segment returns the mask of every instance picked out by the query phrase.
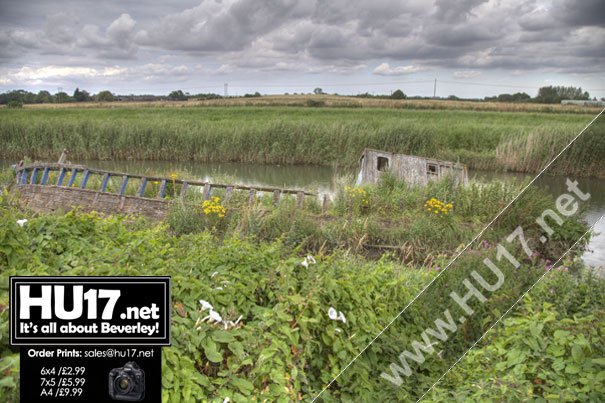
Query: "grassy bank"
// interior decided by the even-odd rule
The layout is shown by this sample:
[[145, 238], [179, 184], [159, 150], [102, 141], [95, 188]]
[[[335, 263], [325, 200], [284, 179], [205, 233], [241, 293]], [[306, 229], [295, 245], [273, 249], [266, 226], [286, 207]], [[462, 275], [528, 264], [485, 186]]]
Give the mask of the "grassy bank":
[[[398, 263], [387, 255], [379, 260], [367, 260], [352, 251], [340, 249], [315, 253], [317, 264], [300, 265], [308, 250], [299, 242], [290, 243], [288, 237], [212, 229], [178, 236], [166, 225], [118, 217], [102, 218], [93, 214], [76, 214], [35, 216], [10, 206], [6, 197], [0, 203], [0, 283], [6, 285], [10, 275], [172, 275], [172, 346], [163, 349], [162, 389], [164, 402], [199, 400], [221, 402], [228, 396], [233, 402], [258, 401], [308, 401], [335, 376], [414, 295], [436, 275], [437, 271]], [[567, 401], [599, 401], [605, 396], [602, 380], [605, 282], [587, 275], [580, 263], [569, 261], [570, 271], [553, 271], [535, 288], [521, 310], [513, 312], [505, 328], [490, 334], [488, 345], [481, 345], [432, 393], [431, 401], [510, 399], [553, 399], [556, 395]], [[323, 395], [324, 401], [385, 401], [391, 399], [409, 400], [413, 395], [408, 387], [397, 390], [387, 387], [375, 371], [380, 369], [374, 360], [369, 368], [354, 366], [348, 370], [355, 382], [338, 384]], [[8, 291], [5, 285], [0, 289], [0, 352], [3, 377], [0, 387], [0, 401], [17, 401], [19, 360], [17, 352], [6, 345], [8, 326]], [[378, 339], [372, 351], [381, 352], [378, 358], [388, 363], [383, 355], [418, 333], [423, 317], [439, 314], [435, 298], [410, 313], [405, 326], [397, 325], [398, 336]], [[515, 289], [508, 289], [505, 298], [490, 301], [490, 310], [478, 312], [463, 334], [472, 340], [515, 299]], [[198, 322], [208, 313], [200, 309], [199, 299], [209, 301], [224, 318], [231, 320], [242, 315], [242, 325], [227, 331], [216, 325]], [[416, 393], [445, 371], [442, 364], [434, 363], [425, 369], [425, 382], [412, 385]], [[367, 216], [365, 196], [351, 195], [354, 206], [353, 217]], [[468, 261], [469, 269], [451, 275], [461, 281], [488, 250], [477, 249], [475, 258]], [[331, 305], [346, 314], [346, 324], [330, 320], [327, 311]], [[523, 268], [524, 275], [544, 273], [543, 262], [535, 261]], [[395, 188], [376, 190], [393, 200], [406, 195]], [[281, 231], [296, 227], [296, 220], [280, 219]], [[443, 353], [445, 358], [458, 351], [450, 342]], [[453, 217], [473, 214], [455, 206]], [[30, 219], [22, 228], [15, 221], [22, 218]], [[381, 211], [384, 216], [393, 216], [392, 212]], [[479, 203], [467, 207], [479, 210]], [[507, 198], [491, 196], [491, 201]]]
[[[32, 158], [54, 160], [64, 148], [70, 149], [72, 159], [133, 159], [142, 160], [244, 162], [279, 164], [298, 164], [355, 166], [362, 150], [367, 147], [464, 162], [471, 168], [498, 170], [507, 169], [532, 172], [557, 149], [589, 122], [592, 116], [585, 114], [473, 111], [460, 110], [274, 107], [251, 107], [175, 108], [73, 108], [0, 110], [0, 158], [17, 160], [26, 155]], [[541, 142], [527, 140], [546, 137], [554, 146], [545, 153], [540, 151]], [[579, 174], [594, 176], [605, 175], [603, 166], [596, 166], [596, 172], [579, 169]], [[602, 160], [605, 148], [589, 147], [586, 152]], [[534, 161], [531, 165], [524, 162], [528, 155]], [[568, 170], [574, 170], [574, 164], [568, 164]], [[533, 158], [540, 152], [541, 159]]]

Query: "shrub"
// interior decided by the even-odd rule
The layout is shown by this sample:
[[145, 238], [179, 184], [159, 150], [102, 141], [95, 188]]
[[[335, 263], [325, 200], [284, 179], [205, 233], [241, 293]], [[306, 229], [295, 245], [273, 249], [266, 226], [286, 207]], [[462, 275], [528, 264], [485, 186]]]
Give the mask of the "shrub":
[[306, 106], [309, 107], [325, 107], [326, 105], [325, 101], [321, 100], [309, 99], [306, 102]]
[[393, 99], [406, 99], [407, 97], [405, 93], [399, 89], [397, 89], [391, 94], [390, 98]]
[[24, 104], [23, 103], [23, 102], [16, 100], [12, 100], [7, 103], [7, 108], [15, 109], [20, 108], [22, 108]]

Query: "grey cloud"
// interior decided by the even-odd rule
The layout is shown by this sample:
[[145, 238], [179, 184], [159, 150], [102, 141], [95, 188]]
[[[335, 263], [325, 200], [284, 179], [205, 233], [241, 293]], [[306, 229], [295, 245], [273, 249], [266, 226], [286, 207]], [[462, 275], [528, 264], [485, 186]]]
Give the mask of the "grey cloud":
[[446, 0], [436, 0], [435, 2], [436, 10], [434, 15], [436, 19], [440, 21], [457, 23], [466, 21], [472, 14], [473, 9], [480, 5], [489, 1], [490, 0], [460, 0], [456, 1]]
[[473, 46], [475, 43], [480, 42], [497, 39], [499, 37], [500, 33], [484, 26], [476, 25], [437, 26], [429, 28], [426, 33], [426, 40], [430, 43], [442, 46], [469, 47]]
[[133, 57], [137, 51], [137, 47], [134, 42], [134, 30], [135, 22], [127, 13], [115, 18], [103, 33], [98, 26], [90, 24], [82, 25], [79, 18], [70, 13], [56, 13], [47, 17], [44, 29], [30, 30], [20, 28], [8, 30], [9, 46], [21, 48], [28, 50], [37, 49], [43, 54], [70, 55], [74, 56], [83, 55], [89, 56], [91, 50], [96, 56], [121, 59]]
[[[418, 72], [423, 68], [449, 68], [460, 71], [501, 68], [514, 70], [553, 69], [560, 71], [585, 71], [602, 72], [605, 68], [603, 21], [605, 17], [604, 0], [434, 0], [371, 0], [182, 0], [175, 2], [151, 0], [151, 5], [133, 0], [109, 0], [94, 6], [87, 0], [65, 0], [64, 13], [52, 13], [49, 4], [59, 4], [56, 0], [32, 1], [1, 0], [8, 16], [0, 16], [0, 21], [7, 23], [0, 37], [0, 62], [6, 63], [12, 59], [29, 60], [52, 54], [105, 63], [106, 59], [114, 60], [139, 58], [141, 65], [149, 65], [153, 58], [167, 54], [225, 66], [214, 70], [222, 73], [247, 69], [252, 72], [269, 70], [311, 72], [324, 71], [354, 71], [364, 65], [375, 67], [388, 62], [390, 70], [385, 67], [378, 72], [389, 72], [397, 66], [418, 66]], [[132, 74], [147, 74], [135, 69]]]
[[122, 14], [109, 25], [103, 34], [98, 27], [93, 25], [88, 25], [84, 27], [76, 44], [81, 47], [96, 50], [99, 56], [104, 57], [117, 58], [117, 59], [134, 57], [138, 49], [134, 41], [134, 30], [136, 23], [129, 14]]
[[601, 0], [555, 0], [553, 11], [553, 16], [565, 23], [575, 27], [586, 26], [598, 26], [605, 27], [605, 1]]
[[272, 0], [265, 2], [259, 2], [255, 0], [227, 1], [222, 2], [210, 0], [204, 1], [197, 7], [164, 17], [159, 23], [153, 24], [147, 29], [140, 32], [136, 39], [143, 45], [158, 45], [165, 48], [201, 52], [230, 51], [243, 49], [259, 36], [268, 33], [290, 19], [304, 14], [305, 6], [296, 4], [293, 0]]
[[544, 7], [540, 9], [535, 9], [528, 12], [522, 14], [517, 23], [523, 30], [531, 32], [549, 30], [553, 28], [553, 18], [550, 14]]

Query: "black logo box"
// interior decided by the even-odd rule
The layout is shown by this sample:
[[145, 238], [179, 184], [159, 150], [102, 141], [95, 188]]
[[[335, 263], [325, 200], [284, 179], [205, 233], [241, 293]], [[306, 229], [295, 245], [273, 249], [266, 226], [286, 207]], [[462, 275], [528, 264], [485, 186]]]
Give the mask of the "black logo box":
[[[10, 345], [63, 345], [67, 344], [82, 345], [170, 345], [170, 277], [150, 276], [130, 277], [124, 276], [98, 277], [12, 276], [10, 280]], [[108, 299], [104, 298], [97, 298], [97, 319], [87, 319], [89, 301], [83, 301], [82, 315], [79, 319], [65, 320], [56, 317], [55, 304], [56, 288], [53, 286], [64, 286], [64, 311], [71, 311], [74, 306], [74, 286], [83, 286], [84, 293], [90, 290], [120, 290], [120, 295], [113, 309], [112, 319], [102, 320], [102, 314]], [[42, 307], [34, 306], [29, 308], [30, 318], [22, 320], [19, 316], [20, 308], [20, 291], [22, 285], [30, 285], [30, 298], [42, 297], [42, 286], [52, 286], [52, 319], [42, 319]], [[156, 332], [149, 334], [140, 332], [103, 334], [99, 332], [92, 334], [61, 334], [61, 325], [86, 326], [93, 329], [101, 329], [101, 326], [137, 326], [137, 321], [145, 326], [152, 326], [158, 323]], [[139, 313], [145, 312], [148, 319], [121, 318], [128, 308], [146, 308]], [[50, 331], [46, 334], [41, 333], [42, 326], [48, 325], [52, 322], [56, 323], [54, 331]], [[149, 319], [149, 310], [155, 303], [154, 315], [159, 319]], [[32, 326], [38, 326], [38, 332], [34, 334], [31, 330]], [[24, 332], [22, 326], [29, 327], [30, 332]], [[131, 316], [135, 316], [130, 309]]]

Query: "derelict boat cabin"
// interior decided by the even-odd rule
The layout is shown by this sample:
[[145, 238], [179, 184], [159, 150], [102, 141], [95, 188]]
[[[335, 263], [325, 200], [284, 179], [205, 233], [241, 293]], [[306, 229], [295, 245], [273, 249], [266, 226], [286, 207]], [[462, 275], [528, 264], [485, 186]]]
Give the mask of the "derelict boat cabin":
[[383, 151], [370, 149], [365, 149], [360, 158], [360, 169], [357, 181], [358, 184], [365, 183], [377, 183], [381, 175], [385, 172], [390, 172], [397, 178], [405, 181], [410, 184], [426, 185], [429, 181], [447, 176], [451, 177], [455, 184], [468, 184], [468, 173], [466, 165], [459, 163], [438, 160], [416, 156], [410, 156]]

